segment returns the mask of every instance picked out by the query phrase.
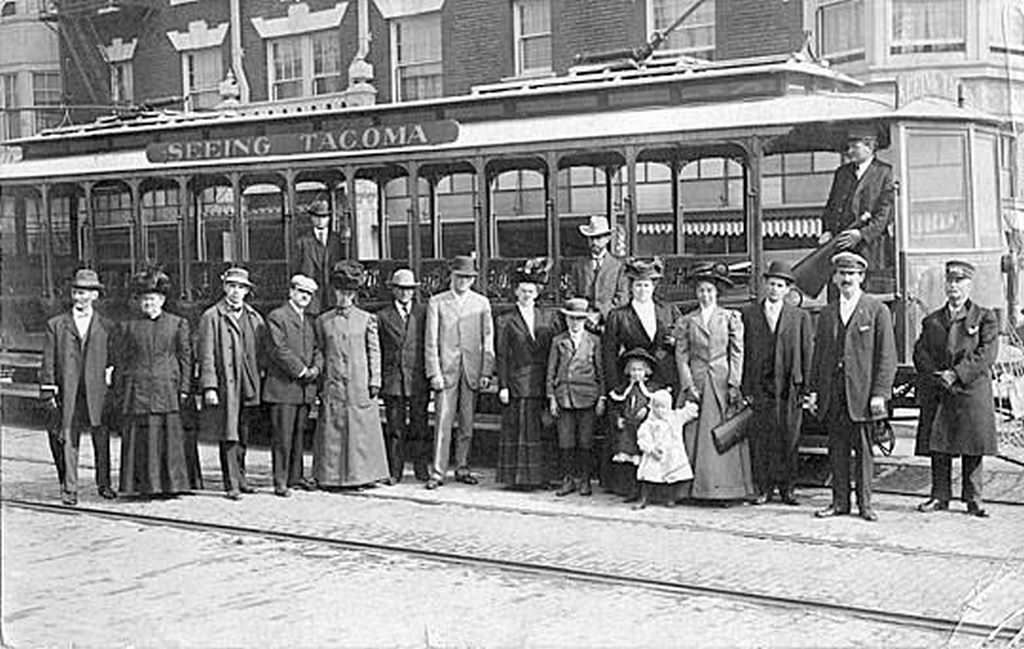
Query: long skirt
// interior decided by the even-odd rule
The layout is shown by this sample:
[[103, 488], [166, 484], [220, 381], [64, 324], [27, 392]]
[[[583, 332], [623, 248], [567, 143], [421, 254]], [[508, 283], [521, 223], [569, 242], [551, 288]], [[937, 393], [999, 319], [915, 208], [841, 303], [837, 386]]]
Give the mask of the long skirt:
[[714, 444], [711, 431], [725, 420], [725, 413], [709, 381], [703, 392], [698, 419], [691, 422], [684, 427], [684, 443], [693, 468], [694, 480], [686, 484], [680, 492], [680, 497], [688, 496], [694, 499], [719, 500], [735, 500], [749, 498], [754, 492], [749, 445], [745, 439], [723, 454], [719, 454]]
[[179, 413], [170, 413], [128, 416], [122, 435], [119, 488], [122, 493], [144, 495], [185, 493], [193, 489], [186, 453], [186, 439]]
[[550, 458], [546, 457], [546, 443], [541, 414], [546, 403], [543, 397], [515, 398], [503, 410], [498, 452], [497, 474], [496, 478], [499, 483], [518, 486], [541, 486], [550, 478], [548, 464]]

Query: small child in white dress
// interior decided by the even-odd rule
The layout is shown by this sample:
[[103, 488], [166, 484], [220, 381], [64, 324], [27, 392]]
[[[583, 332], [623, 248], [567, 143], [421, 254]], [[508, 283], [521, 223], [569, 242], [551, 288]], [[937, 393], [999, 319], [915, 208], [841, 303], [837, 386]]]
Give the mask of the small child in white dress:
[[[693, 478], [693, 473], [683, 440], [683, 428], [685, 424], [695, 419], [698, 413], [698, 405], [690, 401], [681, 409], [672, 409], [672, 398], [669, 390], [658, 390], [652, 394], [650, 412], [637, 431], [637, 442], [642, 454], [636, 476], [641, 488], [640, 500], [633, 509], [643, 509], [649, 502], [657, 485], [668, 485], [665, 491], [674, 492], [673, 485]], [[675, 499], [670, 494], [665, 500], [665, 505], [670, 507], [675, 504]]]

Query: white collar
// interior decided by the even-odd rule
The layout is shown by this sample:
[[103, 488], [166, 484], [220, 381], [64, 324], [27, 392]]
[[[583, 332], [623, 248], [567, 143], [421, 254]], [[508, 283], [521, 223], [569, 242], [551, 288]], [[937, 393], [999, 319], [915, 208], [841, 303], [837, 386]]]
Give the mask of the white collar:
[[861, 297], [863, 293], [862, 289], [857, 289], [854, 293], [850, 298], [844, 297], [840, 292], [839, 299], [841, 305], [845, 304], [847, 305], [852, 304], [856, 304]]
[[293, 302], [289, 299], [288, 302], [289, 304], [293, 309], [300, 317], [304, 317], [304, 310], [300, 308]]
[[91, 308], [83, 311], [78, 309], [72, 308], [72, 313], [74, 318], [79, 319], [84, 319], [91, 318], [94, 312], [95, 311]]

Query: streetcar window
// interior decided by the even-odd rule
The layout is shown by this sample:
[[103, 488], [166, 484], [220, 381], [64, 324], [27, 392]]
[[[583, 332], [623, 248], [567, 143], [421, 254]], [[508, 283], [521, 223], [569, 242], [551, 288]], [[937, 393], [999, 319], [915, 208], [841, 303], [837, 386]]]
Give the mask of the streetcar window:
[[102, 274], [130, 273], [132, 260], [132, 204], [131, 193], [126, 185], [118, 182], [111, 182], [95, 186], [92, 192], [92, 211], [94, 230], [94, 245], [98, 271]]
[[1015, 149], [1013, 137], [1003, 136], [999, 138], [999, 176], [1000, 196], [1003, 201], [1011, 202], [1016, 195], [1016, 186], [1014, 170]]
[[497, 188], [493, 193], [492, 203], [497, 231], [497, 255], [504, 257], [525, 257], [543, 255], [548, 253], [545, 182], [543, 174], [537, 170], [524, 169], [502, 172], [498, 177]]
[[438, 183], [436, 203], [441, 229], [441, 257], [450, 258], [456, 255], [466, 255], [476, 249], [475, 228], [475, 206], [478, 201], [475, 191], [476, 175], [472, 173], [457, 173], [446, 176]]
[[203, 261], [234, 261], [234, 238], [231, 223], [234, 216], [234, 194], [231, 185], [216, 185], [203, 188], [196, 196], [197, 210], [197, 231], [199, 259]]
[[[390, 255], [392, 259], [402, 259], [408, 257], [408, 217], [412, 204], [408, 189], [408, 178], [396, 178], [386, 184], [384, 190], [385, 207], [384, 212], [388, 231]], [[419, 178], [418, 189], [419, 231], [422, 258], [434, 258], [433, 231], [430, 210], [430, 184], [425, 178]]]
[[972, 226], [969, 217], [965, 184], [966, 162], [966, 150], [965, 135], [910, 131], [908, 139], [908, 172], [906, 181], [909, 198], [909, 247], [941, 249], [972, 248], [974, 240]]
[[51, 243], [53, 253], [58, 256], [67, 257], [77, 256], [77, 251], [74, 242], [75, 234], [72, 225], [72, 217], [77, 201], [73, 196], [52, 196], [50, 200], [50, 217], [52, 238]]
[[973, 184], [975, 199], [975, 220], [978, 230], [980, 247], [1000, 247], [1002, 243], [1001, 208], [999, 197], [999, 180], [997, 172], [998, 156], [996, 136], [988, 133], [978, 133], [975, 138], [974, 163], [973, 168], [975, 180]]
[[284, 194], [278, 185], [261, 183], [249, 186], [243, 192], [243, 209], [247, 230], [249, 259], [262, 261], [283, 261], [285, 257]]

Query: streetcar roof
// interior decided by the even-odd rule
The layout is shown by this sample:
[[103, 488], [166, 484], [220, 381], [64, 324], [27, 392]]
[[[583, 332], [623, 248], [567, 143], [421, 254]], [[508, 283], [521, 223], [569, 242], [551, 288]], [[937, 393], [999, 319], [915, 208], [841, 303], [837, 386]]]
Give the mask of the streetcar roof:
[[698, 144], [700, 140], [756, 134], [772, 135], [800, 125], [871, 121], [964, 121], [999, 124], [1000, 118], [941, 99], [922, 98], [897, 109], [888, 95], [838, 92], [815, 92], [729, 102], [652, 107], [591, 113], [492, 120], [460, 124], [458, 137], [450, 143], [406, 147], [399, 149], [336, 151], [290, 156], [268, 156], [166, 163], [149, 161], [144, 149], [23, 160], [0, 164], [0, 180], [21, 180], [103, 176], [128, 172], [144, 175], [254, 165], [344, 159], [356, 160], [368, 166], [404, 159], [445, 162], [480, 155], [534, 155], [545, 148], [608, 147], [608, 142], [626, 140], [642, 149], [646, 143], [664, 146], [666, 135], [683, 134]]

